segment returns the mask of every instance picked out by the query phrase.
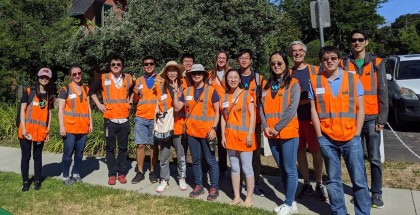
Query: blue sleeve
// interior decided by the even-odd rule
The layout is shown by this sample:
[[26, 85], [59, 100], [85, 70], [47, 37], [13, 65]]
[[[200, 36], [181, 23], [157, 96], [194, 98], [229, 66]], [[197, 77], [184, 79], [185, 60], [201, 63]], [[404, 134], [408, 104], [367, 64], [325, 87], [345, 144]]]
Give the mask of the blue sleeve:
[[314, 95], [311, 83], [309, 83], [308, 95], [308, 99], [313, 100], [314, 100]]
[[216, 90], [213, 91], [212, 99], [212, 103], [215, 103], [219, 101], [220, 99], [220, 98]]
[[356, 89], [357, 95], [357, 96], [361, 96], [364, 95], [364, 90], [362, 85], [359, 79], [358, 81]]
[[182, 92], [179, 98], [179, 101], [185, 103], [185, 100], [184, 95]]

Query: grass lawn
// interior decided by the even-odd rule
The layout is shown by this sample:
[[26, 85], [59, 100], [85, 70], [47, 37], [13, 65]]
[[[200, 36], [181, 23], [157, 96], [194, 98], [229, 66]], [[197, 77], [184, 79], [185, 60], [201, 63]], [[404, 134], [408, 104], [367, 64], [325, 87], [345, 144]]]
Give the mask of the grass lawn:
[[246, 208], [224, 204], [191, 199], [172, 197], [165, 197], [142, 194], [132, 191], [127, 191], [85, 184], [75, 184], [70, 187], [65, 187], [61, 180], [48, 178], [43, 182], [42, 187], [39, 191], [34, 190], [32, 186], [29, 192], [20, 192], [21, 182], [21, 177], [19, 174], [4, 172], [0, 172], [0, 192], [2, 197], [0, 199], [0, 207], [14, 214], [120, 214], [140, 214], [145, 215], [149, 214], [153, 215], [160, 214], [242, 214], [273, 214], [264, 210], [253, 208]]

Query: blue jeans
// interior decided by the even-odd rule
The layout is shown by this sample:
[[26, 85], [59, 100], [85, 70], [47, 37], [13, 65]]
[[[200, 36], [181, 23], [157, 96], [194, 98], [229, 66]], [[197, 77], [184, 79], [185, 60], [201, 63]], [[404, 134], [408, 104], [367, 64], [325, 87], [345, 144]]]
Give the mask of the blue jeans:
[[85, 147], [87, 136], [86, 134], [76, 134], [68, 133], [67, 132], [66, 137], [63, 138], [64, 144], [63, 155], [62, 159], [63, 169], [63, 177], [69, 177], [69, 172], [72, 160], [73, 151], [75, 153], [74, 158], [73, 174], [80, 174], [80, 165], [82, 161], [83, 155], [83, 151]]
[[344, 192], [341, 177], [341, 166], [340, 157], [342, 156], [345, 162], [353, 187], [352, 187], [354, 195], [354, 209], [356, 215], [366, 214], [370, 214], [371, 202], [367, 182], [364, 173], [364, 159], [363, 148], [360, 136], [356, 136], [352, 139], [345, 142], [332, 140], [326, 136], [320, 136], [318, 140], [325, 164], [329, 179], [326, 183], [327, 191], [329, 196], [330, 204], [333, 214], [339, 214], [337, 215], [347, 214], [344, 198]]
[[210, 168], [210, 174], [211, 186], [218, 189], [219, 171], [219, 166], [215, 155], [215, 151], [212, 152], [206, 138], [199, 138], [188, 135], [188, 144], [190, 149], [190, 153], [192, 158], [193, 166], [194, 180], [196, 185], [203, 186], [202, 179], [202, 157], [204, 156], [205, 160]]
[[291, 139], [268, 139], [269, 145], [274, 158], [279, 168], [282, 181], [283, 187], [285, 191], [285, 199], [284, 203], [289, 206], [292, 206], [292, 204], [295, 199], [295, 194], [297, 189], [298, 181], [297, 169], [296, 165], [297, 159], [297, 152], [299, 143], [298, 138], [293, 138]]
[[376, 129], [376, 124], [375, 120], [365, 121], [362, 128], [362, 136], [365, 140], [368, 155], [368, 159], [370, 163], [371, 175], [371, 187], [370, 192], [382, 195], [382, 167], [380, 155], [380, 133]]

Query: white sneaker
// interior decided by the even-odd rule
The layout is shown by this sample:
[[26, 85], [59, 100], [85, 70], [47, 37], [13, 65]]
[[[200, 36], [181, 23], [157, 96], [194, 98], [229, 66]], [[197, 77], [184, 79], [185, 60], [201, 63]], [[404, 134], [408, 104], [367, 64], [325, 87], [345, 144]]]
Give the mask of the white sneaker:
[[298, 213], [297, 203], [294, 201], [292, 204], [292, 206], [289, 206], [285, 204], [283, 204], [274, 208], [274, 212], [278, 214], [276, 215], [288, 215]]
[[168, 187], [169, 189], [169, 185], [168, 181], [164, 180], [161, 180], [158, 187], [157, 187], [156, 191], [157, 193], [161, 193], [164, 192]]
[[185, 178], [180, 178], [179, 181], [179, 189], [182, 191], [186, 191], [188, 188], [187, 184], [185, 180]]

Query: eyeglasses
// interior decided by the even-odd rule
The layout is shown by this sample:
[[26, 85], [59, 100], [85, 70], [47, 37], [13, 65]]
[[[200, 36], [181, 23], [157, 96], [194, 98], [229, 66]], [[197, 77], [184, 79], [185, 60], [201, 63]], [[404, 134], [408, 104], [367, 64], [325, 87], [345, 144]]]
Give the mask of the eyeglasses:
[[297, 50], [292, 50], [292, 54], [301, 53], [305, 52], [304, 51], [304, 49], [299, 49]]
[[143, 66], [153, 66], [156, 64], [154, 63], [151, 62], [147, 63], [143, 63]]
[[240, 57], [239, 60], [242, 61], [246, 61], [252, 59], [249, 57]]
[[111, 66], [113, 67], [118, 66], [116, 67], [120, 67], [123, 65], [120, 63], [112, 63]]
[[79, 73], [72, 73], [71, 76], [72, 77], [82, 76], [82, 72], [77, 72]]
[[216, 59], [221, 60], [226, 60], [228, 58], [224, 57], [219, 57]]
[[364, 42], [365, 40], [365, 38], [352, 38], [351, 41], [352, 43], [356, 43], [358, 41], [360, 43]]
[[338, 60], [338, 57], [334, 56], [330, 57], [323, 57], [322, 60], [325, 61], [330, 61], [328, 60], [334, 61]]
[[275, 62], [271, 62], [270, 65], [273, 66], [282, 66], [283, 64], [284, 63], [277, 61], [273, 61]]

